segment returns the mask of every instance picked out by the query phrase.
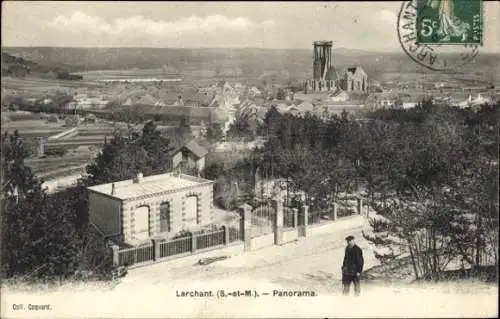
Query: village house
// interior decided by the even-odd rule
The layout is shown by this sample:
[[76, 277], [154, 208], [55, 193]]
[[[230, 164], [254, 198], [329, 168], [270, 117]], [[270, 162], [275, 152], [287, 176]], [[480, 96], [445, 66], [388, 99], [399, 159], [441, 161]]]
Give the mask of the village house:
[[402, 103], [402, 107], [405, 109], [413, 108], [417, 106], [418, 105], [418, 101], [413, 98], [409, 97], [402, 97], [401, 99]]
[[73, 101], [69, 102], [68, 108], [71, 109], [96, 109], [103, 108], [110, 102], [108, 101], [102, 97], [91, 97], [87, 94], [80, 94], [76, 93], [73, 97]]
[[248, 91], [248, 95], [251, 97], [255, 97], [263, 95], [262, 94], [262, 93], [259, 89], [254, 86], [252, 86]]
[[142, 113], [155, 116], [160, 120], [165, 122], [178, 123], [182, 118], [188, 119], [191, 125], [197, 125], [203, 122], [208, 123], [212, 122], [225, 123], [226, 119], [223, 116], [223, 114], [218, 114], [217, 108], [209, 107], [198, 107], [176, 106], [170, 106], [166, 107], [150, 107], [150, 110]]
[[176, 169], [180, 165], [187, 168], [195, 168], [200, 173], [205, 167], [205, 157], [209, 151], [207, 149], [199, 145], [195, 140], [192, 140], [187, 143], [178, 149], [172, 152], [172, 168]]
[[181, 231], [194, 231], [212, 223], [213, 219], [213, 181], [183, 174], [177, 174], [169, 173], [144, 177], [140, 172], [135, 178], [117, 182], [88, 187], [89, 195], [89, 220], [108, 238], [120, 238], [124, 243], [135, 246], [150, 242], [156, 238], [169, 238], [177, 234]]

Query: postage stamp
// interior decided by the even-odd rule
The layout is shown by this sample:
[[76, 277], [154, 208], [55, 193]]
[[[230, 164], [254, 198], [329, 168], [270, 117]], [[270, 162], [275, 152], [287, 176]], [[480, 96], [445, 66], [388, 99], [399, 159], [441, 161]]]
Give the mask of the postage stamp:
[[[466, 41], [477, 37], [473, 32], [465, 33], [462, 37], [457, 37], [458, 32], [455, 27], [458, 20], [453, 20], [455, 24], [451, 24], [449, 19], [444, 22], [440, 18], [445, 18], [439, 11], [435, 11], [430, 5], [434, 1], [425, 1], [423, 6], [421, 0], [414, 0], [404, 2], [401, 7], [398, 17], [397, 26], [398, 39], [403, 50], [413, 61], [431, 70], [438, 71], [453, 70], [471, 62], [478, 55], [482, 37], [482, 33], [477, 33], [480, 41], [477, 43]], [[445, 12], [457, 7], [449, 4], [457, 0], [435, 0], [439, 6], [447, 6]], [[421, 33], [427, 36], [430, 42], [420, 41]], [[464, 42], [454, 42], [458, 40], [465, 39]], [[433, 17], [431, 13], [437, 13]], [[468, 30], [465, 26], [462, 30]], [[474, 0], [470, 2], [477, 2]]]
[[417, 9], [417, 39], [419, 44], [448, 44], [452, 45], [471, 44], [482, 44], [483, 36], [483, 5], [482, 0], [418, 0]]

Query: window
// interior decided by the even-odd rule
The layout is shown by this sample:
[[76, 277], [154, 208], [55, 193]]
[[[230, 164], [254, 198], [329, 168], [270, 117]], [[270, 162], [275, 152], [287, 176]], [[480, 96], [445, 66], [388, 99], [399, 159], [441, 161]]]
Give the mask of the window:
[[136, 208], [135, 213], [135, 225], [134, 223], [135, 237], [140, 240], [141, 240], [149, 238], [150, 235], [149, 230], [149, 206], [140, 206]]
[[170, 203], [168, 202], [164, 202], [160, 204], [160, 232], [169, 232], [171, 231], [170, 218]]
[[194, 226], [198, 224], [199, 223], [198, 214], [198, 197], [194, 195], [186, 197], [185, 202], [184, 213], [185, 211], [184, 223], [185, 221], [186, 226]]

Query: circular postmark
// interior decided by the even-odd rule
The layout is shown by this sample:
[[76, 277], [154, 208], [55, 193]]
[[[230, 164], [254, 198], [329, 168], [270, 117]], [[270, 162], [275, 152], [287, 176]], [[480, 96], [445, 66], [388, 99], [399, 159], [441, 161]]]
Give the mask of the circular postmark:
[[418, 10], [418, 0], [405, 1], [402, 5], [398, 17], [397, 23], [398, 39], [403, 50], [413, 61], [429, 69], [436, 71], [444, 71], [455, 70], [460, 67], [471, 62], [479, 53], [479, 45], [475, 44], [452, 44], [450, 45], [418, 43], [417, 34], [417, 25], [419, 17]]

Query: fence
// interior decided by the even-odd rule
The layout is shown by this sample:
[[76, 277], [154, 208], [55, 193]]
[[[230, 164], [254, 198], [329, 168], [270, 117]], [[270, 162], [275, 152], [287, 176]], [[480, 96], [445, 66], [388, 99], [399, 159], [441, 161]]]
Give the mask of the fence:
[[193, 234], [167, 241], [159, 241], [154, 240], [152, 244], [119, 250], [115, 250], [113, 259], [116, 266], [128, 266], [135, 265], [184, 254], [192, 254], [196, 251], [211, 248], [221, 248], [230, 243], [241, 240], [241, 236], [239, 228], [224, 226], [213, 231], [197, 234]]
[[341, 196], [336, 200], [337, 210], [337, 217], [344, 217], [354, 215], [359, 213], [361, 213], [357, 211], [358, 209], [357, 204], [358, 206], [358, 198], [354, 196], [350, 196], [344, 195], [346, 196]]
[[142, 263], [151, 260], [153, 260], [154, 256], [154, 247], [151, 243], [150, 245], [144, 246], [125, 249], [119, 252], [119, 265], [122, 266], [129, 266], [129, 265]]
[[251, 215], [252, 233], [252, 237], [257, 237], [269, 234], [274, 231], [274, 221], [276, 217], [276, 212], [274, 208], [269, 204], [265, 205], [261, 205], [252, 210]]
[[297, 213], [291, 208], [285, 208], [283, 212], [283, 227], [286, 228], [292, 228], [297, 227], [297, 223], [295, 215]]
[[243, 240], [242, 231], [241, 231], [243, 227], [242, 222], [242, 218], [240, 217], [233, 220], [232, 220], [227, 224], [226, 225], [228, 233], [228, 239], [229, 243], [232, 243], [236, 241], [241, 241]]
[[479, 265], [481, 266], [485, 266], [498, 265], [498, 251], [492, 247], [484, 247], [486, 248], [481, 249], [479, 261]]
[[160, 249], [160, 258], [163, 258], [172, 256], [185, 253], [192, 251], [192, 236], [187, 236], [185, 237], [176, 239], [169, 241], [159, 243]]
[[334, 204], [330, 207], [326, 208], [316, 208], [312, 207], [308, 212], [308, 225], [320, 224], [329, 222], [334, 221], [338, 218], [346, 217], [361, 214], [363, 209], [362, 202], [361, 200], [354, 197], [354, 199], [350, 198], [345, 198], [341, 199]]
[[225, 229], [221, 229], [221, 230], [206, 234], [202, 234], [196, 237], [196, 248], [199, 249], [203, 249], [211, 247], [223, 246], [225, 243]]
[[329, 210], [325, 209], [311, 209], [308, 213], [308, 225], [318, 224], [330, 221], [330, 220], [334, 220], [333, 214], [334, 213]]

